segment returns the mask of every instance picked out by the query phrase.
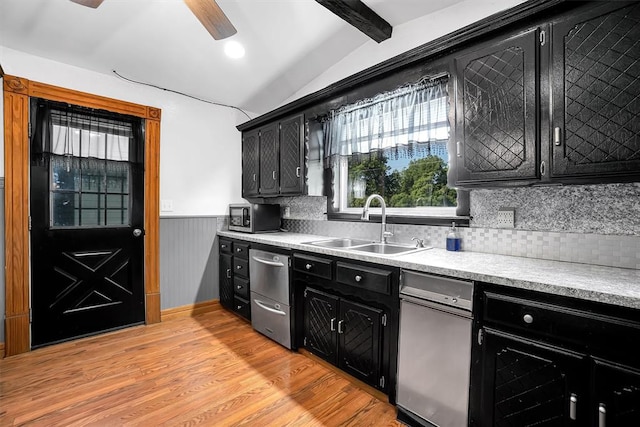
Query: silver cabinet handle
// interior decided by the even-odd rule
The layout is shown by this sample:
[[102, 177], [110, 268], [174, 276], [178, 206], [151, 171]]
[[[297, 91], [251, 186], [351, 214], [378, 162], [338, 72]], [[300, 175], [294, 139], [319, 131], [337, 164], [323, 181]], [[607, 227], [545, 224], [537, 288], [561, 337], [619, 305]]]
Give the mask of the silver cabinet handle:
[[606, 409], [605, 405], [606, 404], [600, 403], [598, 409], [598, 427], [606, 427]]
[[276, 171], [274, 171], [276, 170], [272, 171], [272, 179], [275, 180], [276, 180]]
[[296, 177], [300, 177], [300, 172], [301, 168], [300, 167], [296, 167]]
[[462, 142], [458, 141], [456, 143], [456, 151], [457, 157], [462, 157], [461, 148], [461, 143]]
[[306, 264], [305, 267], [306, 270], [310, 270], [312, 267], [312, 265], [310, 264]]
[[330, 321], [330, 329], [331, 331], [335, 331], [336, 330], [335, 327], [335, 322], [336, 318], [332, 318]]
[[226, 272], [227, 279], [228, 277], [230, 280], [231, 276], [231, 269], [227, 269]]
[[256, 174], [253, 174], [253, 181], [256, 182], [257, 178]]
[[344, 333], [344, 331], [342, 327], [344, 323], [344, 320], [340, 320], [338, 323], [338, 334], [340, 334]]
[[237, 248], [236, 251], [238, 253], [242, 252], [242, 248]]
[[227, 246], [226, 244], [222, 244], [221, 247], [222, 248], [224, 249], [228, 247]]
[[572, 420], [576, 420], [577, 418], [577, 395], [573, 393], [570, 396], [569, 413], [571, 421]]
[[278, 262], [262, 259], [254, 256], [251, 258], [255, 261], [266, 265], [278, 267], [284, 267], [284, 264], [280, 262]]
[[355, 276], [355, 281], [358, 282], [360, 282], [362, 280], [362, 276], [358, 275]]
[[554, 130], [554, 143], [556, 146], [560, 146], [561, 144], [561, 131], [560, 127], [555, 127]]
[[238, 285], [236, 286], [238, 290], [242, 289], [242, 286], [240, 285]]
[[237, 270], [241, 270], [242, 268], [242, 266], [241, 265], [237, 265], [236, 268]]
[[534, 323], [533, 322], [533, 316], [529, 314], [525, 314], [523, 317], [523, 321], [528, 324]]
[[546, 170], [546, 164], [543, 160], [540, 165], [540, 172], [541, 176], [545, 176]]
[[238, 305], [237, 308], [237, 310], [239, 310], [243, 307], [242, 306]]

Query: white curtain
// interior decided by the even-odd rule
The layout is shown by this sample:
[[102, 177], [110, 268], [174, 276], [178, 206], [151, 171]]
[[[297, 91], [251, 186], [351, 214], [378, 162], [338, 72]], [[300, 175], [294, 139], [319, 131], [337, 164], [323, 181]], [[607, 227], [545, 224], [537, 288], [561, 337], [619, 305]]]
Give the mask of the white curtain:
[[432, 143], [437, 143], [445, 148], [449, 136], [447, 78], [439, 79], [404, 87], [392, 92], [383, 93], [373, 98], [356, 103], [331, 112], [328, 120], [325, 124], [326, 157], [380, 154], [412, 157], [416, 150], [431, 150]]

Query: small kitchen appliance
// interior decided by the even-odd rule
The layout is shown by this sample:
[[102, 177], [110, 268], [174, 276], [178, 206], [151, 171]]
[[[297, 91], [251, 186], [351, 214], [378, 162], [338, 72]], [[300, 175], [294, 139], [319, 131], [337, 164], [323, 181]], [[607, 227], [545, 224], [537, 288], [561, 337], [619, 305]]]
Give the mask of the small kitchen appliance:
[[229, 204], [229, 230], [249, 233], [268, 232], [275, 232], [280, 230], [280, 204], [264, 204], [252, 203], [250, 204]]

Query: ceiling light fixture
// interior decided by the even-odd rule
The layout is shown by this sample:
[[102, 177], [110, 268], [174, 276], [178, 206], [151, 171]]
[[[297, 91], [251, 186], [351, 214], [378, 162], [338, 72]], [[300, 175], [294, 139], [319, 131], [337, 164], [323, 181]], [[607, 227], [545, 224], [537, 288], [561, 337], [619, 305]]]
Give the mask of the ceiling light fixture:
[[231, 41], [226, 42], [224, 49], [227, 56], [231, 58], [236, 59], [242, 58], [245, 54], [245, 50], [243, 46], [239, 42], [231, 40]]

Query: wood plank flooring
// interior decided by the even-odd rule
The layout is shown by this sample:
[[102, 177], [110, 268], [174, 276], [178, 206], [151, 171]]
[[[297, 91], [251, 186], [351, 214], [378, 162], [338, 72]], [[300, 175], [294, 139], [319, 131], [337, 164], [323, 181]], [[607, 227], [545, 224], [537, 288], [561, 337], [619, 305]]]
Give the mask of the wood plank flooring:
[[153, 325], [136, 327], [107, 334], [52, 346], [0, 360], [0, 426], [23, 425], [48, 426], [115, 426], [126, 425], [155, 426], [192, 425], [220, 426], [397, 426], [395, 407], [371, 395], [335, 371], [303, 355], [289, 351], [252, 330], [251, 326], [231, 313], [219, 309], [209, 313], [172, 320]]

